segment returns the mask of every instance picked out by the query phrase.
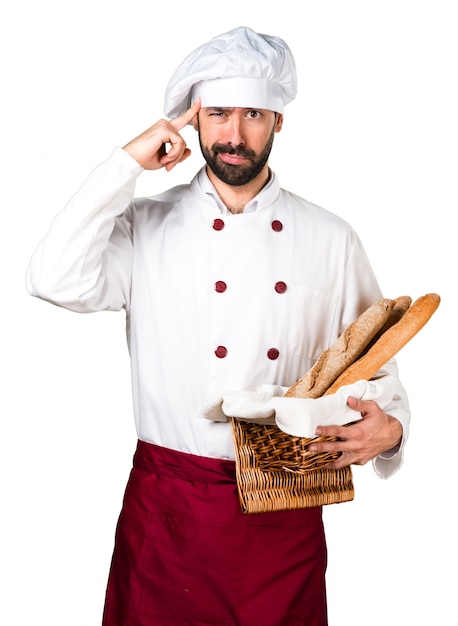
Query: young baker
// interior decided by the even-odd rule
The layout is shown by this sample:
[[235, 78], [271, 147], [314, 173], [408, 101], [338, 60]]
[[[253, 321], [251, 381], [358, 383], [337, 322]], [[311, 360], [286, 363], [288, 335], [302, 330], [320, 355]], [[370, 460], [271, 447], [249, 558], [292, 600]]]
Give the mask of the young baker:
[[[55, 219], [31, 260], [26, 283], [31, 294], [77, 312], [125, 309], [132, 368], [133, 399], [138, 445], [117, 529], [103, 620], [103, 626], [325, 626], [327, 622], [325, 581], [326, 549], [321, 508], [243, 515], [238, 501], [231, 424], [200, 417], [209, 397], [230, 390], [246, 390], [259, 385], [290, 386], [303, 375], [345, 328], [382, 295], [358, 236], [344, 220], [281, 188], [268, 162], [275, 135], [282, 129], [284, 108], [296, 95], [296, 67], [291, 51], [283, 40], [238, 27], [211, 40], [190, 54], [172, 76], [165, 95], [166, 116], [99, 165]], [[375, 471], [386, 478], [400, 467], [410, 414], [394, 360], [378, 373], [378, 382], [394, 390], [385, 404], [354, 398], [348, 409], [363, 420], [346, 428], [337, 466], [374, 460]], [[134, 199], [136, 178], [145, 170], [173, 169], [191, 154], [183, 135], [189, 124], [198, 132], [205, 163], [191, 182], [152, 197]], [[296, 127], [298, 144], [296, 158], [304, 148]]]

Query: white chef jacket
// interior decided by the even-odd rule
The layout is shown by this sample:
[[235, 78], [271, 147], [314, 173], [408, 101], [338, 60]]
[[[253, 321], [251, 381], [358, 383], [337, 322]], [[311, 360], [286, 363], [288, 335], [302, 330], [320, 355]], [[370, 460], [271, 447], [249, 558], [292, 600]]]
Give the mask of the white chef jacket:
[[[234, 459], [231, 424], [205, 420], [198, 416], [208, 396], [231, 390], [247, 389], [262, 383], [289, 386], [310, 369], [320, 354], [334, 342], [345, 328], [382, 295], [358, 236], [344, 220], [281, 188], [273, 171], [268, 183], [240, 214], [231, 214], [223, 204], [203, 168], [189, 184], [178, 186], [154, 197], [133, 199], [136, 178], [144, 169], [121, 148], [116, 148], [108, 159], [99, 165], [56, 218], [33, 256], [27, 274], [27, 288], [31, 294], [77, 312], [126, 309], [128, 347], [131, 355], [134, 414], [139, 439], [195, 455], [227, 459]], [[402, 383], [388, 411], [403, 423], [405, 444], [410, 413]], [[402, 448], [392, 459], [377, 459], [379, 475], [390, 475], [401, 463]], [[381, 373], [397, 376], [396, 364], [392, 360]]]

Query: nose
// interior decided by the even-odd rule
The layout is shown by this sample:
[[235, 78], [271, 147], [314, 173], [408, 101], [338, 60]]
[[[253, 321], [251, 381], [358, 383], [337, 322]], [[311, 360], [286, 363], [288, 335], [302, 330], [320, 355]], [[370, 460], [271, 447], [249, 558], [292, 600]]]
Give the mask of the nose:
[[236, 146], [243, 145], [245, 142], [244, 136], [243, 125], [241, 121], [238, 116], [232, 115], [229, 121], [227, 129], [226, 141], [235, 147]]

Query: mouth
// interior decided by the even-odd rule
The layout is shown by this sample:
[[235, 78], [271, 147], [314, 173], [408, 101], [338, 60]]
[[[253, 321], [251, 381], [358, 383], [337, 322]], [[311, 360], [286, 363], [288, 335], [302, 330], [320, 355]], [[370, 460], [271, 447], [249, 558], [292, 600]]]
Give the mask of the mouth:
[[232, 165], [239, 165], [249, 163], [250, 159], [246, 157], [228, 153], [223, 152], [219, 152], [218, 155], [223, 162]]

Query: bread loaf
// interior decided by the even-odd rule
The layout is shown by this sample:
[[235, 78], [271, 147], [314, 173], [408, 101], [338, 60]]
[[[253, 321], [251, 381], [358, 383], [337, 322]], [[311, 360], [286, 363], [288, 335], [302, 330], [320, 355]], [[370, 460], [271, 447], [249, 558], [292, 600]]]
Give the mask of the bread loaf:
[[334, 394], [342, 385], [351, 384], [360, 380], [369, 380], [424, 326], [439, 306], [440, 298], [438, 294], [430, 293], [419, 298], [408, 308], [399, 321], [385, 331], [370, 349], [365, 354], [346, 369], [322, 395]]
[[361, 354], [370, 341], [383, 326], [387, 323], [396, 304], [395, 300], [383, 299], [373, 304], [354, 321], [327, 350], [323, 352], [313, 367], [286, 392], [285, 397], [319, 398], [329, 387]]
[[395, 304], [386, 323], [383, 326], [376, 334], [369, 343], [364, 350], [358, 357], [359, 358], [365, 354], [385, 332], [401, 319], [410, 306], [412, 302], [411, 296], [401, 296], [395, 299]]

